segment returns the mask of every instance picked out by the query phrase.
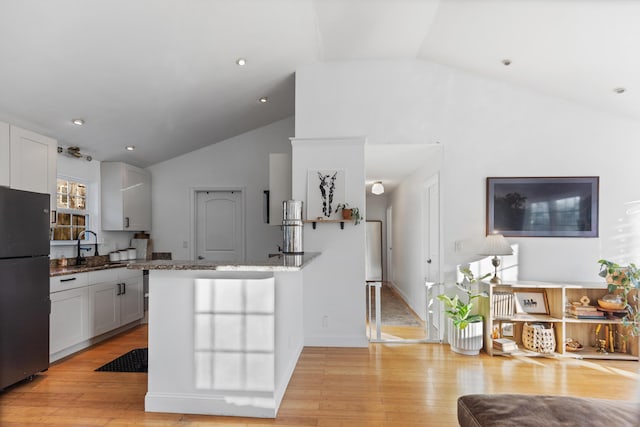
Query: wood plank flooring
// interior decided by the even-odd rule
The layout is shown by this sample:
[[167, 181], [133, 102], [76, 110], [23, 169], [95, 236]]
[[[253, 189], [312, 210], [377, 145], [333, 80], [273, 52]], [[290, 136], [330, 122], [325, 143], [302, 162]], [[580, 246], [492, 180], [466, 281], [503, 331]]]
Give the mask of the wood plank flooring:
[[367, 348], [305, 348], [284, 398], [277, 419], [252, 419], [144, 412], [144, 397], [146, 390], [146, 374], [93, 372], [97, 368], [131, 349], [146, 346], [147, 327], [141, 326], [54, 365], [44, 374], [29, 382], [18, 385], [0, 394], [0, 423], [3, 427], [24, 426], [297, 426], [332, 427], [386, 426], [393, 427], [428, 426], [457, 426], [456, 400], [459, 395], [471, 393], [513, 393], [566, 395], [640, 401], [640, 362], [583, 361], [570, 359], [488, 357], [485, 353], [475, 357], [460, 356], [450, 351], [448, 345], [432, 344], [372, 344]]

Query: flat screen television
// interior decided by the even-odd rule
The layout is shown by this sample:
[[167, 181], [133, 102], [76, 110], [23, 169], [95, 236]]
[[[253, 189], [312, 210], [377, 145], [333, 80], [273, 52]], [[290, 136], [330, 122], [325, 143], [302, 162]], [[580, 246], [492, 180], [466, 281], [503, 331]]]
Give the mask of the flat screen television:
[[598, 237], [598, 205], [599, 177], [487, 177], [487, 217], [486, 230], [487, 234], [498, 233], [508, 237]]

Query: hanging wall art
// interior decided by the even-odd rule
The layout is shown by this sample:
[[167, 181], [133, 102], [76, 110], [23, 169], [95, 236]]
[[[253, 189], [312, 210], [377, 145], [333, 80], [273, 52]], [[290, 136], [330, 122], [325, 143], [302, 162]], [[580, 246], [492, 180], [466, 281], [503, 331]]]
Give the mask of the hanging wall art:
[[340, 203], [344, 203], [345, 197], [345, 171], [340, 169], [325, 169], [321, 170], [308, 170], [308, 176], [307, 207], [307, 220], [319, 219], [322, 220], [341, 219], [339, 212], [336, 212], [336, 206]]

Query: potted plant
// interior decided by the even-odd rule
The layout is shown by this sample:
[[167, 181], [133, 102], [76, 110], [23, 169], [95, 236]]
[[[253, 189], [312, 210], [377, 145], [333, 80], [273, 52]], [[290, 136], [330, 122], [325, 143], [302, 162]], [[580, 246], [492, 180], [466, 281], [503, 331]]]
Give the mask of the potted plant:
[[640, 336], [640, 271], [634, 263], [624, 266], [618, 264], [601, 258], [598, 262], [600, 265], [600, 270], [599, 275], [607, 280], [609, 295], [618, 295], [623, 308], [626, 312], [622, 319], [623, 325], [627, 327], [631, 336]]
[[474, 306], [473, 300], [484, 297], [488, 297], [487, 293], [483, 291], [475, 293], [471, 290], [469, 286], [482, 280], [492, 274], [488, 273], [476, 279], [468, 266], [464, 267], [460, 267], [459, 271], [463, 274], [464, 279], [462, 283], [456, 283], [456, 287], [465, 295], [465, 301], [456, 294], [453, 298], [445, 294], [438, 295], [438, 299], [444, 303], [446, 308], [445, 312], [448, 318], [448, 340], [452, 350], [457, 353], [467, 355], [477, 355], [483, 344], [483, 317], [478, 314], [473, 314], [472, 310]]
[[336, 206], [336, 209], [342, 211], [342, 218], [345, 220], [355, 220], [354, 224], [357, 225], [360, 223], [362, 218], [359, 211], [359, 208], [355, 207], [351, 208], [348, 203], [341, 203]]

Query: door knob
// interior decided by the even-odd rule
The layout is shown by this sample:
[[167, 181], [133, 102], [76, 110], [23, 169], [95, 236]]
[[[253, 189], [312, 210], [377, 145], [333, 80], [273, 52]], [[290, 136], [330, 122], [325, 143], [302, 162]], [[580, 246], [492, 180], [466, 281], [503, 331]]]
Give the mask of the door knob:
[[428, 258], [426, 262], [429, 264], [433, 263], [432, 262], [432, 260], [430, 257], [429, 260]]
[[203, 260], [206, 259], [202, 256], [198, 256], [198, 260]]

